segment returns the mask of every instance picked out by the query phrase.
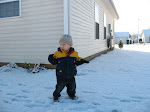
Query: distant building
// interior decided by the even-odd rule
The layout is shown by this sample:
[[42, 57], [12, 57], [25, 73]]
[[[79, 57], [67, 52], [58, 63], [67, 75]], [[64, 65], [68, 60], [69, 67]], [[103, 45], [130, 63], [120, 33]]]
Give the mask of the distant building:
[[[143, 42], [142, 35], [143, 34], [135, 34], [134, 36], [137, 38], [134, 38], [134, 42], [136, 43], [141, 42]], [[139, 42], [138, 40], [139, 38]]]
[[137, 37], [135, 33], [133, 36], [132, 34], [133, 43], [138, 43], [138, 35]]
[[129, 32], [115, 32], [115, 44], [118, 44], [119, 40], [122, 40], [124, 44], [127, 44], [127, 40], [129, 40], [129, 36], [130, 36]]
[[[134, 38], [134, 43], [138, 43], [138, 34], [134, 34], [133, 36], [132, 34], [133, 40]], [[142, 37], [140, 35], [139, 33], [139, 37]]]
[[142, 35], [143, 42], [148, 43], [150, 43], [150, 29], [146, 29], [148, 30], [143, 30]]

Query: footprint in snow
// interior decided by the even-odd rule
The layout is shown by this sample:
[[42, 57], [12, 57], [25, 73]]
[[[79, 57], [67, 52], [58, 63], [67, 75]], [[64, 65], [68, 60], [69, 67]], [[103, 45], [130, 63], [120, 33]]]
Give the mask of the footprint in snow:
[[27, 93], [31, 93], [33, 91], [23, 90], [22, 91], [22, 92]]
[[25, 99], [29, 97], [27, 96], [15, 96], [18, 98], [25, 98]]
[[84, 93], [92, 93], [90, 94], [94, 93], [95, 94], [97, 92], [85, 91], [81, 91]]
[[14, 98], [10, 100], [13, 102], [22, 102], [29, 103], [33, 101], [26, 99]]
[[21, 84], [17, 84], [20, 86], [25, 86], [27, 85]]
[[92, 70], [88, 70], [86, 71], [95, 73], [97, 71]]
[[52, 87], [46, 87], [44, 88], [49, 90], [50, 89], [55, 89]]
[[41, 104], [45, 104], [45, 102], [40, 100], [36, 100], [38, 101], [35, 101], [35, 103]]
[[72, 110], [75, 111], [83, 111], [84, 112], [89, 111], [94, 109], [95, 111], [96, 107], [95, 106], [91, 106], [89, 105], [84, 107], [80, 107], [76, 108], [78, 107], [74, 108], [70, 108], [71, 112]]
[[97, 111], [93, 111], [96, 112], [104, 112], [100, 110], [95, 110]]
[[92, 104], [97, 106], [101, 105], [101, 104], [94, 102]]
[[0, 84], [0, 86], [7, 86], [9, 85], [4, 84]]
[[14, 96], [17, 94], [15, 93], [8, 93], [5, 95]]
[[112, 100], [116, 100], [120, 101], [120, 99], [115, 97], [104, 96], [105, 99]]
[[125, 103], [136, 102], [142, 102], [139, 100], [130, 100], [132, 99], [126, 100], [125, 98], [125, 100], [121, 100], [119, 101]]
[[60, 98], [59, 103], [68, 103], [79, 104], [83, 103], [83, 101], [77, 100], [71, 100], [73, 99], [65, 100], [61, 100]]
[[46, 104], [47, 105], [37, 104], [25, 104], [27, 105], [23, 105], [29, 108], [33, 108], [42, 107], [50, 107], [50, 105]]
[[124, 103], [137, 102], [142, 102], [140, 100], [134, 99], [136, 100], [130, 99], [122, 99], [114, 97], [110, 97], [106, 96], [103, 98], [110, 100], [116, 100], [121, 102]]
[[122, 112], [122, 111], [114, 109], [114, 110], [111, 111], [113, 112]]
[[126, 103], [130, 103], [132, 101], [128, 100], [120, 100], [120, 102]]
[[4, 103], [9, 104], [13, 104], [11, 102], [7, 100], [3, 100]]
[[150, 98], [146, 97], [136, 96], [134, 96], [130, 98], [141, 100], [144, 99], [150, 99]]

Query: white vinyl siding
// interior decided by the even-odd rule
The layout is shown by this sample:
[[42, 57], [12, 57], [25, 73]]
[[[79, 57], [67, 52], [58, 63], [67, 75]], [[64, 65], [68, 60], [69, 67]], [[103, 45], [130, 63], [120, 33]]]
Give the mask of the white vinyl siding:
[[[97, 53], [103, 51], [107, 49], [107, 42], [106, 38], [104, 41], [104, 16], [104, 10], [107, 14], [111, 14], [107, 11], [103, 9], [106, 9], [101, 1], [102, 0], [94, 0], [96, 1], [90, 0], [72, 0], [71, 3], [71, 36], [72, 34], [75, 49], [78, 51], [80, 56], [84, 58]], [[100, 26], [99, 27], [99, 39], [95, 39], [95, 4], [96, 2], [99, 6], [99, 22]], [[113, 22], [113, 20], [111, 16], [109, 16], [108, 16], [107, 20], [107, 24]], [[110, 21], [109, 18], [110, 17]], [[108, 36], [108, 33], [107, 34]]]
[[23, 62], [32, 63], [38, 63], [42, 62], [44, 63], [48, 63], [47, 59], [48, 55], [48, 54], [53, 53], [57, 50], [57, 47], [59, 47], [59, 42], [58, 44], [59, 39], [64, 33], [63, 5], [63, 1], [61, 0], [22, 0], [22, 15], [20, 18], [16, 18], [0, 19], [0, 62], [6, 62], [25, 63]]

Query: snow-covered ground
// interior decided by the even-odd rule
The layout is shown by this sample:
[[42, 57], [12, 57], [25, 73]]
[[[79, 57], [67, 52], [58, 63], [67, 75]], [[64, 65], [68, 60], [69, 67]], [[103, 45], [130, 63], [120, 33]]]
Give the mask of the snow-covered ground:
[[25, 69], [21, 68], [12, 68], [8, 71], [4, 71], [9, 67], [1, 67], [0, 70], [0, 112], [150, 112], [150, 44], [143, 45], [137, 44], [133, 45], [124, 45], [124, 49], [118, 49], [117, 45], [113, 51], [112, 51], [98, 57], [92, 60], [89, 64], [85, 64], [78, 67], [78, 73], [76, 77], [77, 89], [76, 88], [78, 99], [74, 100], [69, 99], [66, 92], [66, 88], [62, 91], [61, 95], [59, 102], [53, 102], [52, 98], [52, 94], [55, 88], [56, 80], [55, 74], [55, 70], [44, 70], [39, 73], [35, 74], [28, 73]]

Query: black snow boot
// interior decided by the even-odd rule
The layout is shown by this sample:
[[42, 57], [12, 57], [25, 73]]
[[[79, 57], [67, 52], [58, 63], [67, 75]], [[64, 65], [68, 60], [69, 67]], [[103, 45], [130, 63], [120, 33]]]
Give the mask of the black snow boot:
[[71, 98], [69, 99], [75, 100], [78, 98], [74, 95], [68, 96]]
[[54, 102], [58, 102], [58, 97], [54, 96], [53, 99]]

